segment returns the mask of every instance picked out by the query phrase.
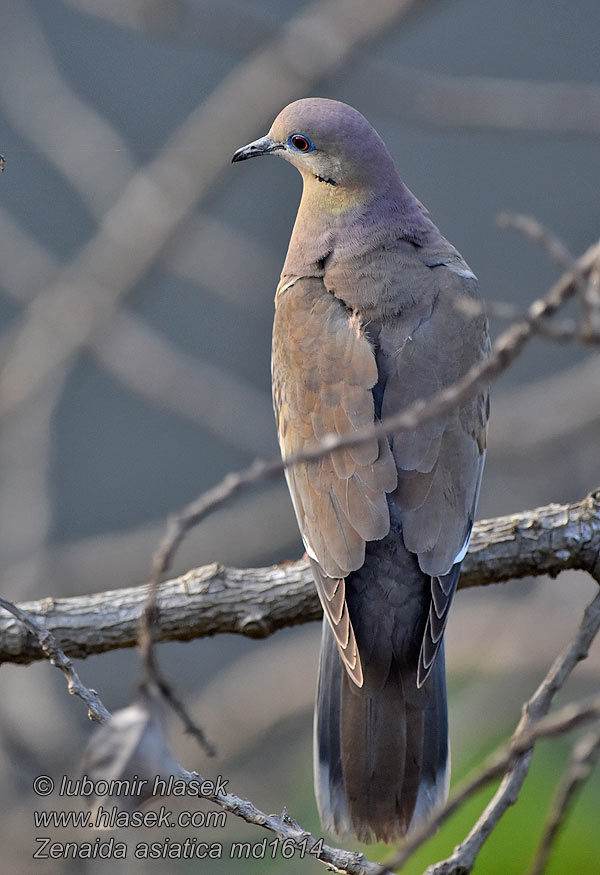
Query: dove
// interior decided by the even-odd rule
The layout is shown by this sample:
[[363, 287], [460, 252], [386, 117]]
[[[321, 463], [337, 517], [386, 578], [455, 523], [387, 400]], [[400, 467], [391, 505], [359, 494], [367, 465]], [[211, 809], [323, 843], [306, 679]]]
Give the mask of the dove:
[[[322, 826], [339, 835], [352, 834], [362, 841], [396, 841], [428, 820], [447, 798], [450, 770], [443, 634], [472, 529], [484, 461], [489, 404], [487, 391], [480, 391], [444, 414], [407, 430], [397, 429], [285, 469], [289, 491], [324, 614], [314, 730], [315, 790]], [[315, 446], [327, 435], [348, 437], [454, 384], [489, 354], [489, 334], [475, 275], [401, 179], [386, 145], [363, 115], [345, 103], [323, 98], [304, 98], [281, 110], [267, 135], [236, 151], [233, 162], [270, 155], [281, 157], [300, 171], [304, 187], [275, 299], [272, 353], [273, 400], [281, 452], [284, 460]]]

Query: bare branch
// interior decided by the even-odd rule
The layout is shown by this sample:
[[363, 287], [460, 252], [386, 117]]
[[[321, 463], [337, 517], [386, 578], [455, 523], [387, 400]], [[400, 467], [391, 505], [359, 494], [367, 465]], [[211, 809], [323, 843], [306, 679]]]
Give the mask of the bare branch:
[[[480, 313], [486, 313], [489, 319], [495, 318], [509, 322], [516, 322], [528, 320], [528, 313], [517, 305], [501, 301], [489, 301], [479, 303], [466, 296], [456, 301], [456, 306], [468, 314], [473, 315]], [[574, 319], [565, 319], [560, 321], [540, 320], [536, 321], [535, 330], [539, 336], [561, 343], [580, 343], [589, 346], [590, 340]]]
[[496, 218], [501, 227], [516, 229], [535, 242], [543, 247], [553, 260], [564, 269], [574, 271], [582, 316], [580, 328], [574, 323], [570, 325], [555, 326], [540, 324], [537, 329], [542, 333], [561, 342], [577, 342], [589, 345], [600, 345], [600, 256], [596, 258], [587, 274], [580, 269], [562, 241], [532, 216], [503, 212]]
[[463, 588], [512, 579], [547, 574], [553, 577], [567, 569], [585, 570], [600, 584], [600, 491], [594, 491], [582, 501], [567, 505], [553, 504], [518, 514], [481, 521], [475, 524], [469, 550], [463, 565], [459, 587]]
[[554, 842], [574, 800], [576, 793], [591, 773], [600, 755], [600, 727], [597, 727], [584, 736], [574, 747], [566, 770], [547, 820], [539, 845], [536, 857], [528, 875], [544, 875]]
[[[192, 570], [180, 577], [161, 584], [158, 593], [160, 615], [156, 641], [185, 640], [221, 633], [235, 633], [257, 638], [265, 637], [284, 627], [319, 620], [322, 614], [308, 562], [302, 560], [258, 569], [234, 569], [213, 564]], [[588, 571], [600, 582], [600, 496], [600, 491], [570, 505], [555, 504], [522, 513], [476, 523], [460, 581], [461, 588], [500, 582], [520, 577], [548, 574], [553, 576], [569, 568]], [[53, 632], [68, 655], [77, 658], [118, 648], [135, 646], [138, 624], [148, 592], [146, 585], [86, 596], [30, 602], [20, 605], [35, 621]], [[0, 661], [27, 663], [44, 657], [37, 643], [24, 633], [20, 626], [8, 619], [0, 619]]]
[[39, 625], [21, 609], [0, 596], [0, 607], [11, 614], [36, 638], [45, 657], [67, 677], [69, 693], [82, 699], [88, 707], [88, 716], [93, 720], [100, 722], [106, 721], [110, 715], [95, 691], [87, 688], [82, 683], [71, 661], [60, 648], [53, 634]]
[[589, 342], [600, 343], [600, 256], [596, 261], [590, 274], [589, 281], [583, 295], [583, 336]]
[[[343, 875], [378, 875], [381, 871], [381, 865], [367, 860], [363, 854], [332, 847], [324, 843], [322, 839], [303, 829], [289, 814], [285, 807], [281, 815], [266, 814], [261, 811], [250, 801], [228, 793], [219, 792], [212, 796], [208, 795], [203, 797], [216, 803], [219, 807], [251, 824], [264, 828], [274, 833], [283, 840], [298, 843], [299, 847], [304, 848], [308, 857], [319, 860], [334, 871]], [[183, 777], [187, 780], [203, 781], [202, 777], [194, 772], [184, 772]]]

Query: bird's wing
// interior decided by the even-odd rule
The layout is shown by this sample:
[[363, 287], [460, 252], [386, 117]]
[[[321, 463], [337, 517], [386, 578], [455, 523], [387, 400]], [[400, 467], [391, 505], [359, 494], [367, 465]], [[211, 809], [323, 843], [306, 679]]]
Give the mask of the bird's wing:
[[[390, 437], [398, 475], [398, 485], [394, 497], [401, 512], [404, 543], [407, 549], [417, 555], [422, 571], [431, 576], [431, 604], [419, 660], [418, 681], [420, 686], [429, 674], [440, 645], [462, 560], [468, 545], [483, 467], [488, 413], [488, 397], [485, 391], [460, 403], [456, 409], [409, 431], [399, 431]], [[476, 279], [465, 266], [425, 265], [428, 293], [419, 296], [419, 300], [431, 300], [429, 312], [411, 325], [408, 317], [384, 323], [377, 334], [377, 362], [382, 378], [379, 389], [380, 416], [384, 419], [416, 401], [429, 398], [444, 388], [454, 384], [487, 355], [489, 344], [485, 316], [464, 306], [472, 302], [476, 287]]]
[[[346, 435], [374, 423], [373, 389], [378, 381], [378, 371], [374, 351], [359, 319], [351, 313], [341, 300], [327, 291], [322, 279], [315, 277], [296, 277], [283, 280], [277, 292], [273, 339], [272, 371], [274, 403], [281, 449], [284, 459], [302, 451], [329, 434]], [[366, 541], [381, 539], [388, 533], [390, 524], [386, 493], [395, 490], [397, 483], [396, 467], [387, 440], [375, 438], [358, 446], [337, 450], [315, 461], [299, 463], [285, 472], [304, 544], [312, 563], [319, 595], [348, 673], [358, 686], [363, 685], [362, 669], [345, 598], [345, 577], [364, 563]]]

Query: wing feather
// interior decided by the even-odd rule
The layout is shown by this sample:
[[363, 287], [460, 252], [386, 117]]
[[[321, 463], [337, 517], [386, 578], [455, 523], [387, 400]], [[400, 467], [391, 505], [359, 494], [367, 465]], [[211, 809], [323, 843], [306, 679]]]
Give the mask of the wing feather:
[[[488, 409], [486, 392], [461, 404], [456, 410], [390, 437], [339, 450], [317, 461], [297, 464], [286, 474], [302, 537], [311, 561], [318, 592], [347, 672], [359, 687], [363, 682], [362, 668], [346, 600], [345, 577], [363, 566], [366, 542], [384, 538], [391, 527], [386, 493], [392, 493], [402, 521], [402, 536], [407, 550], [416, 554], [421, 570], [431, 577], [431, 600], [419, 657], [418, 682], [421, 686], [430, 672], [440, 646], [473, 518], [484, 458]], [[330, 434], [348, 435], [371, 424], [377, 416], [385, 418], [415, 402], [430, 397], [455, 382], [489, 352], [485, 317], [468, 315], [456, 300], [474, 293], [476, 280], [466, 269], [460, 272], [436, 259], [409, 274], [417, 285], [409, 296], [402, 286], [404, 299], [412, 301], [389, 318], [363, 322], [317, 277], [286, 278], [277, 292], [273, 342], [273, 389], [280, 444], [284, 458], [299, 452]]]
[[[351, 314], [341, 301], [327, 291], [322, 280], [315, 277], [300, 277], [284, 283], [277, 292], [274, 328], [272, 369], [274, 400], [280, 445], [284, 458], [302, 451], [330, 434], [347, 435], [374, 422], [375, 414], [372, 389], [379, 377], [373, 348], [359, 320]], [[295, 465], [286, 475], [301, 534], [312, 564], [318, 592], [342, 659], [351, 678], [359, 686], [363, 684], [362, 668], [345, 598], [345, 577], [364, 563], [365, 543], [385, 537], [390, 525], [386, 493], [396, 488], [397, 480], [395, 464], [387, 441], [374, 439], [365, 444], [336, 451], [319, 460]]]
[[[400, 431], [392, 435], [392, 450], [398, 470], [398, 485], [393, 497], [401, 512], [404, 543], [407, 549], [416, 554], [422, 571], [431, 576], [431, 601], [422, 642], [418, 674], [419, 685], [424, 683], [434, 663], [442, 638], [459, 574], [461, 555], [472, 526], [483, 466], [488, 410], [486, 392], [462, 403], [457, 409], [425, 423], [412, 430]], [[474, 293], [476, 284], [474, 277], [457, 273], [440, 262], [431, 272], [431, 294], [435, 296], [435, 306], [411, 326], [407, 317], [383, 327], [375, 340], [378, 350], [378, 366], [385, 379], [381, 399], [382, 419], [419, 400], [426, 399], [459, 380], [469, 368], [487, 355], [489, 347], [485, 317], [467, 315], [459, 299]]]

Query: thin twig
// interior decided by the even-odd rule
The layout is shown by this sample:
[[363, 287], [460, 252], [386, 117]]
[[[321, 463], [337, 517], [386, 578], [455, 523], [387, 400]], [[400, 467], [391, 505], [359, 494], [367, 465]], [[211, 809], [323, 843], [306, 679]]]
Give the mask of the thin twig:
[[200, 726], [191, 718], [182, 702], [178, 698], [171, 685], [166, 679], [156, 664], [152, 648], [149, 649], [149, 657], [145, 666], [144, 677], [140, 684], [141, 688], [152, 681], [156, 685], [159, 692], [184, 724], [186, 732], [194, 737], [207, 756], [212, 757], [216, 756], [217, 750]]
[[[470, 872], [483, 845], [507, 809], [516, 802], [522, 785], [528, 773], [536, 728], [540, 725], [551, 728], [556, 718], [550, 718], [546, 723], [540, 723], [548, 711], [557, 692], [563, 685], [578, 662], [585, 658], [600, 626], [600, 591], [585, 610], [576, 636], [555, 661], [533, 696], [524, 704], [522, 716], [513, 736], [513, 743], [521, 744], [516, 760], [511, 764], [498, 789], [466, 838], [454, 851], [450, 857], [428, 868], [425, 875], [463, 875]], [[447, 817], [446, 812], [449, 806], [455, 807], [453, 794], [452, 799], [424, 830], [409, 839], [403, 851], [388, 864], [388, 870], [402, 864], [432, 833]], [[473, 782], [479, 781], [477, 775]]]
[[[266, 815], [249, 801], [227, 793], [217, 793], [206, 798], [212, 800], [224, 810], [254, 825], [266, 828], [276, 834], [283, 840], [293, 842], [301, 849], [313, 856], [336, 871], [350, 875], [383, 875], [402, 864], [393, 862], [386, 866], [368, 861], [362, 854], [330, 847], [304, 829], [284, 811], [282, 815]], [[514, 736], [510, 744], [494, 755], [472, 781], [456, 804], [456, 808], [479, 789], [505, 771], [523, 751], [527, 750], [539, 739], [564, 733], [600, 715], [600, 696], [573, 705], [569, 705], [552, 717], [539, 721], [527, 731]], [[197, 773], [184, 772], [184, 778], [203, 781]]]
[[[497, 319], [507, 322], [514, 322], [525, 321], [529, 318], [527, 312], [517, 305], [501, 301], [492, 301], [480, 302], [466, 296], [455, 301], [456, 307], [467, 314], [473, 316], [484, 313], [491, 319]], [[584, 345], [595, 345], [600, 339], [587, 337], [583, 327], [572, 319], [566, 319], [561, 321], [539, 320], [534, 325], [536, 333], [540, 336], [559, 343], [578, 343]]]
[[583, 323], [583, 334], [584, 338], [587, 342], [600, 343], [600, 256], [596, 261], [590, 274], [588, 283], [582, 297], [583, 313], [582, 319]]
[[19, 608], [4, 598], [0, 596], [0, 606], [20, 621], [37, 639], [41, 648], [49, 661], [63, 673], [67, 679], [69, 693], [82, 699], [88, 707], [88, 715], [91, 720], [102, 723], [109, 719], [110, 713], [105, 707], [95, 691], [86, 687], [81, 681], [71, 661], [61, 649], [54, 635], [49, 631], [43, 628]]
[[600, 727], [596, 727], [579, 740], [574, 747], [564, 776], [556, 794], [552, 807], [547, 819], [534, 861], [527, 875], [543, 875], [554, 843], [578, 791], [591, 773], [600, 755]]
[[[378, 875], [381, 869], [380, 864], [370, 861], [361, 853], [334, 847], [325, 844], [322, 838], [313, 835], [298, 824], [289, 814], [285, 807], [281, 815], [265, 814], [250, 801], [228, 793], [219, 792], [213, 795], [203, 795], [203, 798], [213, 801], [225, 811], [238, 817], [250, 824], [258, 826], [273, 832], [283, 841], [296, 846], [303, 859], [316, 859], [326, 865], [329, 870], [344, 875]], [[183, 780], [202, 782], [202, 777], [195, 772], [182, 771]]]
[[[586, 345], [595, 345], [600, 343], [600, 294], [595, 291], [600, 269], [600, 257], [587, 273], [579, 267], [563, 242], [551, 231], [532, 216], [507, 212], [497, 215], [497, 223], [504, 228], [514, 228], [542, 247], [557, 264], [564, 269], [574, 271], [576, 287], [581, 314], [581, 327], [559, 329], [555, 338], [560, 342], [576, 342]], [[540, 331], [545, 326], [539, 326]]]

